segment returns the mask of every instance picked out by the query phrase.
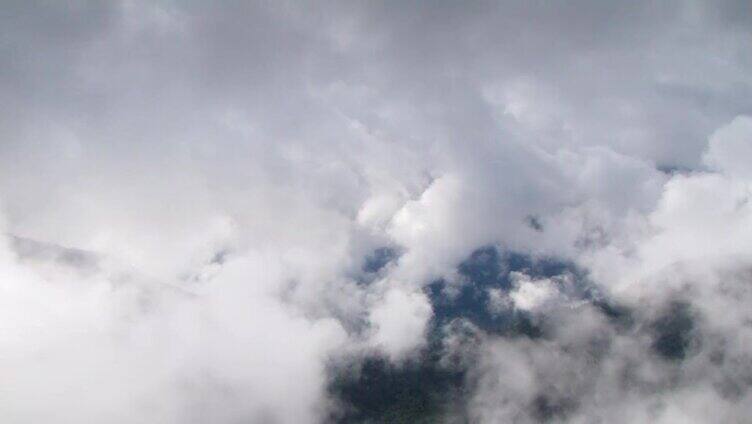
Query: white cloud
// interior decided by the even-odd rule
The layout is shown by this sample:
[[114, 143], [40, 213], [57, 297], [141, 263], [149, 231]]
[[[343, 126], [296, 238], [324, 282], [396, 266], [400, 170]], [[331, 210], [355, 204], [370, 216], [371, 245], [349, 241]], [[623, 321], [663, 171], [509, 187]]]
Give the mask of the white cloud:
[[423, 293], [410, 293], [400, 289], [394, 288], [387, 291], [384, 295], [384, 301], [377, 304], [370, 313], [370, 321], [375, 328], [372, 341], [379, 349], [383, 351], [394, 361], [399, 361], [407, 358], [424, 344], [428, 321], [431, 317], [431, 306]]
[[[512, 292], [492, 291], [491, 308], [511, 299], [518, 309], [556, 319], [551, 343], [478, 338], [488, 378], [473, 395], [471, 416], [492, 422], [518, 416], [544, 385], [559, 396], [574, 381], [574, 393], [588, 393], [583, 380], [602, 393], [569, 412], [572, 420], [615, 414], [635, 421], [707, 419], [708, 414], [734, 421], [750, 409], [745, 381], [726, 374], [747, 375], [748, 270], [752, 253], [750, 198], [751, 74], [746, 54], [751, 26], [738, 2], [582, 2], [571, 5], [481, 1], [464, 4], [301, 3], [213, 4], [209, 3], [71, 2], [44, 5], [12, 0], [3, 6], [0, 54], [0, 196], [4, 233], [0, 256], [0, 369], [11, 390], [0, 390], [0, 421], [15, 423], [50, 421], [154, 422], [323, 421], [334, 405], [326, 392], [328, 364], [348, 354], [379, 351], [398, 362], [423, 347], [433, 311], [423, 288], [435, 278], [456, 279], [456, 266], [475, 249], [487, 245], [574, 261], [610, 299], [635, 309], [636, 336], [616, 334], [595, 309], [570, 295], [556, 278], [518, 277]], [[666, 387], [672, 369], [650, 355], [648, 327], [665, 305], [682, 293], [701, 317], [697, 331], [725, 346], [728, 362], [716, 367], [707, 344], [685, 368], [681, 387]], [[383, 245], [402, 254], [375, 276], [362, 277], [363, 258]], [[611, 344], [596, 371], [587, 360], [588, 344], [605, 337]], [[714, 387], [741, 386], [736, 404], [719, 398]], [[619, 375], [632, 373], [643, 390], [621, 391]], [[13, 240], [29, 242], [24, 253]]]
[[[480, 422], [507, 420], [536, 421], [544, 413], [572, 422], [609, 418], [621, 422], [701, 422], [742, 420], [749, 410], [749, 391], [741, 376], [749, 376], [750, 349], [741, 348], [737, 340], [746, 340], [750, 291], [748, 287], [749, 270], [752, 265], [749, 224], [749, 177], [730, 166], [717, 171], [675, 175], [664, 184], [663, 192], [654, 209], [644, 217], [649, 226], [641, 231], [622, 233], [607, 231], [615, 238], [583, 253], [580, 259], [592, 271], [591, 278], [615, 300], [628, 307], [629, 331], [617, 330], [594, 305], [566, 296], [564, 286], [551, 279], [533, 279], [524, 274], [513, 274], [513, 289], [508, 295], [516, 307], [542, 317], [548, 335], [540, 340], [511, 340], [499, 338], [487, 343], [471, 410]], [[717, 150], [718, 135], [738, 125], [739, 117], [729, 126], [717, 131], [710, 141], [710, 152]], [[674, 302], [685, 302], [690, 312], [679, 312]], [[666, 361], [660, 355], [679, 355], [680, 362]]]
[[513, 277], [515, 287], [509, 295], [516, 308], [527, 311], [536, 311], [544, 307], [549, 303], [555, 301], [559, 293], [555, 283], [549, 279], [532, 280], [527, 276], [516, 272]]
[[749, 163], [752, 158], [752, 117], [746, 116], [738, 116], [733, 121], [714, 132], [710, 138], [708, 148], [703, 157], [703, 161], [708, 165], [728, 175], [748, 179], [752, 178], [752, 171], [750, 171]]

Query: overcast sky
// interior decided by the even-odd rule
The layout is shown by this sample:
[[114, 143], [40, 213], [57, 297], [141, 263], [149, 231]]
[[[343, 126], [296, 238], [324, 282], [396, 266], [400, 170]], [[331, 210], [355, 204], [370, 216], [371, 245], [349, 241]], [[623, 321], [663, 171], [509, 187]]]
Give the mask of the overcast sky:
[[[437, 278], [461, 286], [456, 267], [476, 249], [489, 246], [537, 257], [553, 257], [576, 264], [604, 297], [633, 311], [634, 328], [628, 331], [615, 328], [591, 302], [568, 295], [569, 275], [540, 278], [518, 272], [512, 291], [493, 291], [488, 309], [511, 308], [556, 322], [544, 340], [479, 335], [464, 419], [471, 423], [537, 422], [524, 407], [542, 396], [573, 399], [563, 422], [746, 422], [752, 414], [752, 5], [747, 1], [342, 1], [4, 1], [0, 9], [0, 421], [6, 423], [310, 423], [325, 422], [342, 406], [326, 391], [329, 367], [347, 358], [381, 354], [395, 365], [414, 359], [425, 345], [433, 308], [424, 288]], [[692, 332], [685, 359], [669, 361], [652, 351], [651, 328], [671, 314], [690, 317]], [[363, 260], [383, 246], [400, 255], [363, 285]], [[587, 355], [598, 344], [597, 360]]]

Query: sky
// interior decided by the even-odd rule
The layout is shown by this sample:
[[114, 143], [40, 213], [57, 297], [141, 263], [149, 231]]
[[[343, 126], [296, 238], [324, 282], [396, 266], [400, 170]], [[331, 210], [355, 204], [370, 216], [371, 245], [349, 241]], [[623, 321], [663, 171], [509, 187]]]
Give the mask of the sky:
[[[693, 423], [744, 422], [752, 415], [752, 7], [748, 1], [366, 1], [5, 1], [0, 11], [0, 323], [0, 421], [7, 423], [61, 422], [154, 423], [305, 423], [354, 422], [353, 407], [330, 389], [334, 377], [378, 357], [397, 372], [422, 361], [432, 351], [461, 369], [462, 398], [433, 419], [451, 423], [617, 422]], [[503, 263], [469, 273], [465, 264], [480, 252], [493, 252], [494, 261], [526, 257], [523, 267]], [[540, 332], [498, 332], [473, 317], [482, 315], [495, 324], [523, 317]], [[477, 292], [473, 308], [447, 320], [444, 306], [463, 298]], [[535, 263], [567, 263], [540, 272]]]

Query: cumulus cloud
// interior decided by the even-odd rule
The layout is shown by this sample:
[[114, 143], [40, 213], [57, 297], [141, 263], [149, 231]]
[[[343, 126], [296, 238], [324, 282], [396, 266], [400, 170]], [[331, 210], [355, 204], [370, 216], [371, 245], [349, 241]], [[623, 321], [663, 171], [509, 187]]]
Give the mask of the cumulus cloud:
[[[399, 410], [345, 404], [336, 382], [368, 374], [368, 358], [382, 358], [391, 375], [423, 369], [437, 391], [461, 384], [441, 416], [449, 422], [619, 421], [687, 422], [740, 421], [750, 414], [749, 282], [752, 265], [752, 167], [752, 64], [747, 55], [752, 19], [744, 1], [593, 2], [550, 4], [511, 1], [455, 3], [157, 2], [126, 0], [111, 3], [8, 1], [0, 15], [0, 231], [0, 375], [1, 422], [327, 422], [385, 410], [384, 420], [425, 410], [402, 403]], [[427, 395], [418, 405], [445, 398]], [[500, 254], [478, 259], [490, 247]]]
[[748, 117], [738, 117], [711, 135], [705, 160], [719, 171], [678, 174], [666, 182], [654, 210], [645, 215], [648, 230], [630, 235], [632, 242], [608, 243], [583, 256], [598, 284], [629, 309], [620, 312], [599, 310], [598, 303], [567, 296], [566, 285], [556, 284], [550, 279], [533, 279], [523, 274], [513, 274], [513, 287], [507, 296], [492, 297], [497, 308], [505, 301], [545, 319], [547, 335], [538, 340], [493, 339], [486, 343], [470, 410], [478, 422], [512, 421], [529, 422], [556, 420], [576, 422], [606, 419], [617, 422], [680, 422], [743, 421], [750, 408], [749, 384], [740, 382], [749, 376], [750, 350], [738, 347], [739, 338], [746, 339], [749, 272], [752, 262], [749, 256], [748, 201], [750, 179], [732, 165], [736, 162], [717, 153], [736, 148], [748, 138], [743, 126]]
[[515, 307], [520, 309], [529, 311], [543, 308], [549, 303], [554, 302], [559, 292], [556, 287], [556, 283], [550, 279], [533, 280], [523, 275], [515, 274], [514, 277], [515, 283], [515, 287], [510, 293], [510, 297]]
[[428, 301], [422, 293], [405, 293], [397, 289], [391, 289], [385, 295], [385, 299], [377, 304], [371, 312], [370, 321], [374, 326], [376, 332], [373, 337], [374, 342], [382, 348], [392, 360], [397, 361], [404, 359], [405, 355], [415, 351], [424, 341], [427, 324], [431, 314], [431, 307]]

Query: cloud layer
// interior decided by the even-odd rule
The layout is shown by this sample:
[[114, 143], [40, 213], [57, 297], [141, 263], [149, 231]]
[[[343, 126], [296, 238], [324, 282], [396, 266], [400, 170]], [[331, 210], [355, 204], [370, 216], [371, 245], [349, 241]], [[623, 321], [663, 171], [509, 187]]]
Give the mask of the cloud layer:
[[741, 422], [752, 413], [751, 327], [752, 196], [752, 11], [745, 1], [591, 2], [548, 4], [533, 2], [184, 2], [126, 0], [115, 2], [8, 2], [0, 13], [0, 230], [0, 419], [4, 422], [304, 423], [354, 419], [352, 397], [332, 389], [332, 382], [367, 374], [374, 357], [393, 370], [442, 369], [463, 388], [437, 419], [452, 422]]

